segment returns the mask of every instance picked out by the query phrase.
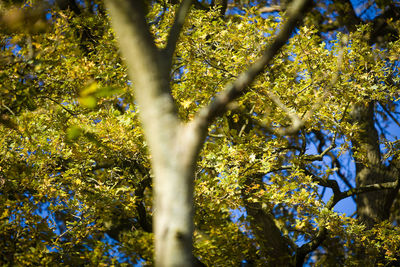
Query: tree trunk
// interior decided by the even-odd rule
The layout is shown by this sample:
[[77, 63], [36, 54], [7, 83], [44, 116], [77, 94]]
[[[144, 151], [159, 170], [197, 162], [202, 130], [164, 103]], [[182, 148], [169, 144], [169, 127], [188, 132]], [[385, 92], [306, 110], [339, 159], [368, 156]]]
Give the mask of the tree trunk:
[[176, 41], [179, 37], [180, 28], [183, 24], [185, 15], [191, 4], [190, 0], [183, 1], [179, 9], [165, 49], [160, 51], [156, 46], [145, 19], [146, 0], [105, 0], [111, 16], [113, 26], [119, 41], [120, 48], [128, 67], [128, 73], [133, 82], [136, 98], [139, 108], [139, 113], [151, 155], [152, 168], [154, 172], [154, 194], [155, 198], [154, 211], [155, 254], [156, 266], [193, 266], [192, 245], [193, 221], [193, 179], [196, 160], [208, 130], [208, 126], [214, 118], [226, 111], [228, 104], [236, 98], [243, 94], [248, 86], [262, 72], [282, 46], [286, 43], [296, 25], [311, 2], [307, 0], [300, 0], [296, 1], [289, 13], [289, 17], [272, 44], [265, 51], [262, 57], [258, 60], [232, 84], [228, 84], [223, 93], [219, 94], [209, 106], [203, 109], [193, 121], [184, 125], [179, 120], [170, 91], [170, 69]]
[[154, 175], [154, 193], [155, 199], [154, 212], [155, 256], [157, 266], [191, 266], [193, 262], [192, 252], [193, 208], [192, 202], [194, 165], [199, 147], [191, 145], [193, 127], [183, 127], [179, 121], [172, 98], [170, 94], [168, 60], [155, 46], [145, 20], [145, 5], [144, 1], [107, 0], [106, 3], [110, 13], [115, 31], [118, 38], [121, 50], [128, 67], [128, 74], [132, 78], [136, 99], [139, 105], [139, 113], [149, 147]]
[[[351, 113], [350, 112], [352, 123], [358, 123], [360, 129], [357, 135], [351, 140], [355, 151], [354, 158], [356, 162], [356, 186], [359, 187], [372, 184], [395, 181], [389, 169], [382, 164], [378, 133], [374, 125], [374, 103], [371, 102], [366, 105], [361, 104], [353, 105]], [[382, 190], [365, 193], [358, 195], [356, 199], [357, 209], [357, 216], [368, 228], [372, 228], [374, 224], [383, 220], [388, 219], [390, 212], [390, 208], [393, 202], [395, 190], [391, 189]]]
[[[262, 185], [262, 176], [255, 175], [247, 177], [245, 183], [246, 187], [243, 188], [241, 192], [246, 212], [249, 218], [251, 229], [257, 241], [261, 244], [260, 255], [266, 257], [269, 265], [272, 266], [292, 266], [291, 258], [293, 251], [288, 240], [283, 236], [281, 231], [277, 226], [274, 220], [274, 217], [272, 213], [263, 209], [261, 202], [250, 202], [248, 199], [248, 195], [252, 195], [251, 185], [258, 184]], [[245, 191], [250, 189], [250, 194]]]

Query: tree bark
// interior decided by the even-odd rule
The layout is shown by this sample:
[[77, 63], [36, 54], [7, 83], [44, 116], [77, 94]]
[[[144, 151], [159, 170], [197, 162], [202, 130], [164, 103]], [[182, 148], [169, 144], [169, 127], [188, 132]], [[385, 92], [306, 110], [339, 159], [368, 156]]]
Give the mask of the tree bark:
[[[242, 189], [242, 196], [246, 212], [249, 218], [251, 228], [256, 239], [260, 244], [261, 255], [267, 258], [267, 261], [270, 266], [292, 266], [291, 258], [293, 251], [293, 249], [287, 239], [283, 236], [281, 231], [276, 224], [272, 213], [264, 210], [260, 202], [250, 202], [247, 198], [249, 192], [246, 192], [252, 185], [257, 184], [263, 185], [262, 176], [254, 176], [252, 177], [247, 177], [245, 183], [246, 187]], [[250, 196], [252, 194], [250, 189]]]
[[133, 82], [135, 89], [135, 94], [139, 107], [139, 113], [149, 147], [154, 178], [155, 213], [154, 217], [155, 249], [155, 258], [156, 266], [193, 266], [192, 245], [193, 221], [193, 184], [196, 159], [205, 139], [208, 129], [208, 125], [218, 116], [225, 112], [229, 103], [244, 93], [246, 89], [271, 61], [280, 48], [286, 43], [296, 25], [302, 17], [304, 12], [311, 4], [311, 0], [299, 0], [294, 2], [293, 6], [288, 13], [289, 17], [272, 43], [265, 51], [262, 57], [258, 60], [232, 84], [227, 85], [224, 92], [218, 95], [210, 105], [202, 110], [193, 121], [185, 125], [179, 121], [172, 97], [170, 93], [169, 74], [173, 55], [182, 25], [186, 14], [190, 6], [190, 0], [183, 0], [177, 13], [175, 22], [171, 29], [166, 50], [157, 49], [145, 19], [145, 9], [146, 5], [144, 0], [105, 0], [111, 16], [113, 27], [119, 40], [120, 49], [128, 67], [128, 73]]
[[[358, 124], [360, 128], [358, 134], [352, 140], [354, 150], [358, 152], [354, 156], [356, 163], [356, 186], [360, 187], [372, 184], [388, 182], [392, 182], [396, 179], [395, 175], [392, 171], [382, 164], [378, 133], [374, 125], [374, 102], [371, 102], [366, 105], [362, 104], [354, 104], [350, 113], [352, 122]], [[368, 228], [372, 228], [374, 224], [389, 218], [390, 208], [394, 199], [394, 194], [398, 191], [394, 189], [387, 189], [383, 190], [360, 194], [356, 197], [357, 211], [357, 216]]]
[[154, 219], [155, 247], [156, 266], [191, 266], [193, 261], [192, 252], [192, 237], [193, 227], [192, 223], [193, 209], [192, 201], [194, 164], [197, 152], [191, 153], [187, 149], [191, 140], [186, 127], [180, 124], [170, 92], [169, 81], [169, 69], [164, 67], [169, 65], [165, 57], [155, 46], [144, 17], [145, 11], [145, 5], [144, 1], [107, 0], [106, 3], [111, 15], [113, 25], [119, 40], [120, 48], [128, 66], [128, 72], [133, 81], [137, 100], [139, 104], [139, 112], [151, 154], [151, 159], [154, 175], [155, 214]]

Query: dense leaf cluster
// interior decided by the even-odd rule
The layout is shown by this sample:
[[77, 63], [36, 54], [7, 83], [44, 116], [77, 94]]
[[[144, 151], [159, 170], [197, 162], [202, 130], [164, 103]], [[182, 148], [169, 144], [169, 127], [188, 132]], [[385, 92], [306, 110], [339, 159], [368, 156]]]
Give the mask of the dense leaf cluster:
[[[194, 254], [206, 266], [236, 266], [244, 262], [262, 266], [272, 262], [287, 261], [304, 247], [309, 262], [325, 266], [389, 263], [399, 260], [399, 240], [397, 190], [390, 216], [373, 227], [351, 216], [333, 211], [337, 202], [369, 190], [355, 186], [352, 160], [365, 167], [375, 163], [370, 160], [363, 118], [354, 115], [355, 107], [365, 108], [373, 103], [374, 119], [379, 128], [379, 144], [381, 165], [376, 172], [390, 172], [393, 179], [375, 182], [396, 182], [399, 178], [399, 141], [391, 129], [397, 127], [399, 90], [398, 65], [400, 41], [388, 42], [385, 47], [371, 46], [368, 36], [373, 32], [372, 25], [364, 24], [349, 33], [337, 33], [332, 39], [323, 39], [319, 28], [310, 18], [275, 57], [272, 64], [231, 107], [229, 111], [213, 123], [196, 167]], [[118, 265], [153, 262], [152, 195], [150, 158], [138, 117], [140, 112], [130, 90], [141, 90], [129, 81], [107, 16], [101, 3], [85, 1], [85, 7], [79, 7], [80, 14], [70, 6], [43, 6], [45, 15], [36, 10], [30, 11], [32, 2], [4, 9], [1, 24], [6, 26], [22, 17], [36, 26], [1, 31], [0, 89], [0, 262], [12, 266], [36, 264], [41, 265]], [[261, 17], [256, 8], [249, 8], [245, 13], [222, 18], [219, 9], [192, 9], [181, 34], [171, 74], [172, 93], [182, 120], [191, 121], [198, 110], [207, 104], [254, 61], [259, 57], [279, 28], [284, 15]], [[160, 0], [149, 5], [148, 21], [158, 46], [164, 48], [177, 6]], [[281, 135], [278, 130], [292, 126], [295, 117], [305, 124], [293, 135]], [[387, 21], [393, 29], [400, 31], [399, 21]]]

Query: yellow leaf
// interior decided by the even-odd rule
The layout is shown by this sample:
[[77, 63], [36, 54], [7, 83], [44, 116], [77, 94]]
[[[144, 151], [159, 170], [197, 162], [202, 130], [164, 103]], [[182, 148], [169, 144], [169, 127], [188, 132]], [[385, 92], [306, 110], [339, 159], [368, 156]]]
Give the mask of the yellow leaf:
[[185, 100], [184, 102], [183, 100], [182, 106], [186, 109], [188, 109], [190, 106], [192, 102], [191, 100]]
[[95, 108], [97, 104], [97, 101], [95, 97], [93, 96], [85, 96], [87, 97], [82, 97], [78, 98], [78, 101], [84, 106], [90, 108]]
[[81, 91], [80, 93], [81, 97], [85, 97], [91, 95], [96, 92], [98, 88], [98, 84], [95, 82], [92, 83]]
[[233, 117], [234, 122], [237, 123], [239, 120], [239, 116], [236, 114], [234, 114]]
[[76, 126], [74, 126], [70, 127], [67, 131], [67, 138], [70, 140], [74, 140], [80, 136], [82, 132], [82, 129], [81, 128]]

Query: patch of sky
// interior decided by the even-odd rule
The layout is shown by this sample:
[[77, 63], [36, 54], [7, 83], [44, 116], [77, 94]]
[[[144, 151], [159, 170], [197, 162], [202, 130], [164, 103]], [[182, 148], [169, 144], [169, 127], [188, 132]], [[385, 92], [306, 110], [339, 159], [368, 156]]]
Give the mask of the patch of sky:
[[96, 14], [100, 13], [99, 12], [99, 5], [98, 4], [94, 4], [93, 7], [93, 12]]
[[3, 42], [3, 44], [0, 49], [0, 51], [3, 51], [12, 47], [14, 44], [13, 45], [10, 41], [13, 39], [10, 37], [6, 38], [4, 38], [2, 42]]
[[236, 209], [229, 209], [230, 217], [231, 221], [236, 224], [239, 225], [239, 228], [242, 232], [244, 234], [250, 238], [254, 238], [254, 235], [249, 231], [248, 230], [249, 222], [244, 220], [246, 217], [247, 219], [247, 213], [245, 207], [240, 207]]
[[[379, 145], [383, 156], [382, 160], [384, 165], [389, 166], [390, 162], [393, 157], [390, 153], [393, 153], [396, 148], [395, 147], [392, 142], [397, 141], [400, 136], [400, 131], [399, 116], [395, 116], [396, 112], [390, 112], [380, 104], [376, 106], [377, 111], [377, 115], [375, 123], [375, 127], [378, 131], [378, 135], [381, 136], [381, 141]], [[399, 106], [395, 106], [395, 108], [399, 109]]]
[[13, 43], [12, 48], [13, 46], [12, 53], [17, 56], [20, 55], [19, 53], [21, 50], [22, 49], [21, 46], [18, 45], [18, 44], [14, 44]]
[[226, 14], [226, 15], [230, 16], [228, 15], [243, 15], [247, 12], [246, 11], [240, 8], [235, 6], [235, 7], [227, 9]]
[[46, 12], [45, 18], [46, 16], [46, 20], [51, 21], [52, 19], [52, 15], [49, 11], [47, 14]]
[[[125, 99], [121, 97], [116, 98], [118, 99], [118, 103], [117, 103], [120, 108], [124, 108], [124, 111], [128, 111], [130, 108], [130, 104], [128, 103], [123, 102], [125, 101]], [[131, 111], [134, 112], [134, 110]]]
[[377, 119], [375, 125], [378, 131], [379, 135], [384, 136], [387, 141], [392, 142], [396, 141], [400, 135], [400, 125], [398, 119], [400, 118], [396, 118], [395, 113], [396, 112], [391, 112], [386, 109], [387, 108], [383, 109], [383, 106], [379, 105], [376, 106], [377, 110], [381, 112], [377, 112]]
[[344, 32], [345, 30], [345, 28], [343, 27], [339, 27], [337, 30], [333, 31], [325, 32], [321, 32], [320, 34], [323, 40], [327, 41], [323, 43], [325, 43], [325, 48], [329, 50], [331, 50], [334, 46], [334, 45], [337, 41], [337, 37], [340, 32]]
[[240, 207], [236, 209], [230, 209], [230, 217], [232, 221], [232, 222], [236, 223], [239, 222], [242, 217], [246, 218], [247, 216], [247, 215], [246, 211], [244, 207]]
[[[164, 14], [164, 13], [169, 11], [169, 8], [164, 5], [163, 6], [162, 10], [160, 10], [153, 21], [148, 21], [149, 25], [158, 25], [163, 18]], [[156, 34], [158, 34], [157, 32]]]
[[141, 259], [138, 259], [140, 260], [136, 260], [138, 261], [132, 266], [137, 267], [147, 266], [145, 260]]
[[70, 102], [61, 102], [60, 104], [64, 106], [75, 105], [77, 105], [75, 106], [79, 105], [79, 102], [77, 100], [73, 100]]
[[355, 12], [358, 17], [364, 20], [372, 20], [376, 17], [380, 15], [383, 11], [377, 6], [375, 1], [354, 0], [350, 0], [350, 1], [353, 6]]
[[62, 175], [61, 174], [61, 172], [59, 172], [55, 173], [49, 174], [49, 177], [54, 177]]
[[295, 53], [291, 52], [288, 54], [288, 55], [287, 59], [292, 62], [294, 62], [296, 59], [297, 55]]
[[76, 0], [76, 2], [80, 5], [84, 7], [87, 7], [85, 2], [87, 1], [81, 0]]
[[297, 74], [295, 80], [298, 84], [299, 83], [302, 81], [307, 81], [310, 77], [309, 72], [307, 70], [303, 70], [305, 71], [299, 72]]
[[108, 250], [107, 253], [111, 258], [115, 258], [120, 263], [128, 263], [134, 266], [138, 266], [137, 265], [133, 265], [133, 263], [129, 261], [129, 257], [128, 257], [123, 253], [120, 251], [121, 247], [119, 246], [117, 241], [116, 241], [108, 235], [104, 233], [104, 237], [100, 241], [110, 246]]
[[[347, 190], [355, 186], [354, 182], [355, 172], [355, 164], [350, 151], [344, 151], [338, 159], [337, 161], [332, 161], [332, 159], [328, 154], [323, 158], [322, 162], [314, 162], [313, 165], [318, 168], [319, 168], [321, 173], [325, 173], [329, 169], [336, 168], [340, 167], [339, 174], [337, 172], [333, 172], [328, 178], [337, 181], [339, 186], [342, 191]], [[350, 215], [354, 213], [356, 208], [355, 203], [353, 198], [349, 197], [340, 201], [334, 208], [334, 211], [345, 214]], [[306, 154], [315, 155], [319, 154], [318, 151], [318, 146], [319, 142], [315, 135], [309, 142], [310, 146], [307, 146]], [[323, 202], [327, 203], [333, 194], [332, 189], [320, 186], [318, 192], [322, 197]], [[342, 138], [338, 137], [336, 140], [337, 147], [339, 147], [347, 141]], [[334, 149], [332, 152], [334, 156], [337, 156], [338, 150]], [[321, 149], [323, 150], [330, 145], [330, 141]], [[321, 134], [329, 134], [323, 132]]]
[[[324, 15], [326, 15], [327, 11], [328, 10], [324, 7], [320, 6], [316, 6], [315, 9], [317, 11], [321, 14]], [[332, 1], [325, 1], [325, 4], [327, 4]]]
[[[171, 75], [173, 80], [176, 82], [174, 83], [181, 83], [182, 81], [182, 77], [190, 71], [184, 66], [179, 66], [173, 70]], [[205, 63], [208, 63], [206, 60]]]
[[97, 124], [102, 121], [101, 119], [97, 118], [98, 119], [93, 119], [93, 123], [96, 124]]

